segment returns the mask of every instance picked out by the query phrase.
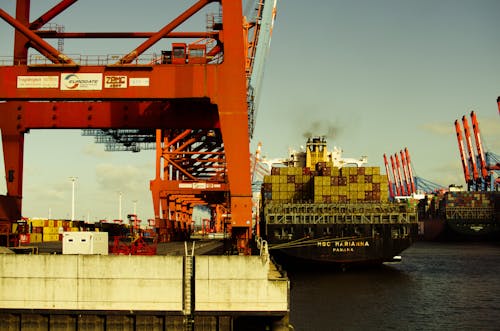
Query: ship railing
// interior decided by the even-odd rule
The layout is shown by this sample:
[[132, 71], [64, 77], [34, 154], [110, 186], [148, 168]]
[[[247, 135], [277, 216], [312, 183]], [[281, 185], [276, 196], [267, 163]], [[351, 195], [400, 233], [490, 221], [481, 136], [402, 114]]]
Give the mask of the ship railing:
[[478, 207], [474, 208], [468, 207], [461, 207], [455, 206], [457, 207], [446, 206], [446, 219], [468, 219], [483, 220], [488, 221], [494, 219], [494, 207]]
[[318, 204], [296, 203], [268, 203], [264, 208], [265, 219], [268, 224], [313, 224], [358, 223], [371, 224], [375, 223], [382, 224], [395, 224], [418, 223], [418, 215], [416, 210], [406, 208], [404, 204], [340, 204]]

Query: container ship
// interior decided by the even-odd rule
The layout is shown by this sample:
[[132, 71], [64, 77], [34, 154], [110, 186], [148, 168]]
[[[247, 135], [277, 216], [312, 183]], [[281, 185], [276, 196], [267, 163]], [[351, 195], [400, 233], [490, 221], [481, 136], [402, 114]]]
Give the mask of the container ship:
[[342, 266], [377, 264], [397, 260], [400, 253], [416, 241], [418, 233], [418, 220], [416, 205], [408, 202], [389, 202], [387, 175], [381, 173], [379, 167], [368, 167], [366, 157], [357, 160], [341, 158], [341, 150], [334, 148], [333, 152], [328, 152], [326, 138], [322, 137], [308, 138], [305, 151], [293, 152], [289, 159], [283, 161], [281, 166], [272, 166], [270, 175], [264, 177], [261, 194], [260, 234], [268, 243], [270, 251], [277, 261], [285, 265], [304, 264]]
[[444, 193], [439, 195], [432, 196], [426, 200], [422, 201], [419, 207], [424, 227], [424, 239], [429, 240], [446, 240], [465, 241], [470, 240], [474, 241], [483, 240], [496, 240], [500, 239], [500, 192], [496, 191], [466, 191], [450, 188], [450, 191]]

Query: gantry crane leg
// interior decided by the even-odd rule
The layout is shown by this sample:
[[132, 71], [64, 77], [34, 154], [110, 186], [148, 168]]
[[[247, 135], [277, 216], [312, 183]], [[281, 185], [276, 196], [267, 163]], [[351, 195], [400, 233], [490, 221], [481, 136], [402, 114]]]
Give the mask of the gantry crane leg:
[[2, 141], [4, 158], [5, 174], [7, 193], [6, 195], [17, 199], [8, 201], [13, 205], [8, 208], [11, 210], [19, 210], [19, 215], [13, 215], [20, 219], [21, 217], [21, 201], [22, 195], [23, 173], [24, 138], [24, 133], [18, 131], [14, 129], [6, 129], [4, 125], [2, 132]]

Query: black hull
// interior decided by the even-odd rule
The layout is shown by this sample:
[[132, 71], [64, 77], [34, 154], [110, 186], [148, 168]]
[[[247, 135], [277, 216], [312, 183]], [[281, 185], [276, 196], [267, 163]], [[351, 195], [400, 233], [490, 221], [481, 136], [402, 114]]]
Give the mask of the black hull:
[[[337, 267], [379, 265], [385, 262], [390, 262], [413, 244], [417, 239], [418, 227], [417, 223], [407, 224], [354, 224], [302, 224], [293, 226], [293, 235], [288, 238], [278, 238], [274, 234], [292, 230], [290, 226], [278, 225], [268, 225], [267, 230], [267, 239], [271, 255], [281, 264], [286, 267], [303, 267], [307, 265]], [[330, 235], [314, 235], [314, 233], [324, 233], [328, 229]], [[305, 231], [310, 231], [308, 237], [301, 234]]]
[[458, 242], [463, 241], [496, 241], [500, 240], [500, 223], [493, 220], [475, 219], [452, 219], [436, 218], [431, 220], [424, 220], [420, 222], [423, 226], [423, 232], [419, 237], [420, 240], [429, 241], [454, 241]]

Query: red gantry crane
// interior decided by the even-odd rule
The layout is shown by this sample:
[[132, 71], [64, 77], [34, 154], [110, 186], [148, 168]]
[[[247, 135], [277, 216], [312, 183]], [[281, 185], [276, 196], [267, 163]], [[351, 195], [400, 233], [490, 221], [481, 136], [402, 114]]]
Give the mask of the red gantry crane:
[[[458, 120], [455, 121], [455, 127], [464, 174], [465, 179], [469, 190], [475, 190], [479, 191], [490, 190], [494, 190], [494, 185], [498, 185], [500, 183], [500, 179], [494, 177], [497, 165], [488, 165], [486, 154], [482, 144], [481, 136], [479, 128], [479, 124], [475, 111], [470, 112], [476, 149], [475, 152], [472, 143], [472, 138], [467, 120], [464, 114], [462, 118], [464, 129], [465, 139], [467, 143], [468, 158], [466, 155], [463, 143], [462, 132]], [[472, 177], [470, 172], [472, 168]]]
[[[409, 196], [417, 192], [416, 187], [415, 179], [413, 176], [413, 172], [411, 168], [411, 162], [409, 153], [407, 148], [403, 149], [405, 150], [400, 150], [399, 154], [401, 157], [401, 163], [399, 162], [398, 153], [390, 156], [392, 167], [392, 179], [390, 174], [388, 161], [386, 155], [383, 155], [388, 179], [389, 187], [389, 193], [391, 198], [394, 198], [396, 196]], [[395, 187], [395, 191], [393, 188], [393, 182]]]
[[[11, 64], [2, 63], [0, 67], [0, 118], [7, 189], [7, 195], [0, 197], [0, 220], [5, 225], [21, 218], [23, 186], [24, 133], [34, 129], [85, 129], [84, 134], [96, 136], [96, 141], [107, 143], [107, 150], [123, 150], [137, 152], [146, 145], [156, 148], [156, 177], [150, 182], [156, 225], [164, 242], [188, 234], [192, 226], [192, 212], [195, 205], [221, 206], [217, 210], [232, 234], [240, 253], [248, 254], [251, 236], [252, 202], [250, 157], [249, 141], [253, 131], [255, 87], [251, 85], [250, 73], [256, 75], [246, 56], [253, 54], [253, 62], [258, 60], [251, 48], [259, 45], [265, 33], [270, 39], [277, 1], [260, 1], [258, 9], [266, 17], [256, 17], [254, 21], [243, 19], [242, 2], [230, 0], [192, 0], [192, 4], [176, 17], [155, 32], [63, 32], [45, 28], [49, 22], [70, 8], [77, 0], [63, 0], [31, 22], [30, 0], [17, 0], [15, 18], [0, 8], [0, 18], [14, 28], [14, 50]], [[107, 56], [69, 56], [51, 46], [45, 39], [59, 39], [144, 39], [126, 54]], [[202, 10], [214, 10], [204, 31], [180, 31], [179, 27], [193, 16], [206, 14]], [[167, 48], [158, 56], [146, 52], [157, 43]], [[253, 36], [250, 29], [260, 28], [259, 39], [248, 40], [241, 36]], [[191, 42], [165, 44], [166, 39], [187, 39]]]

